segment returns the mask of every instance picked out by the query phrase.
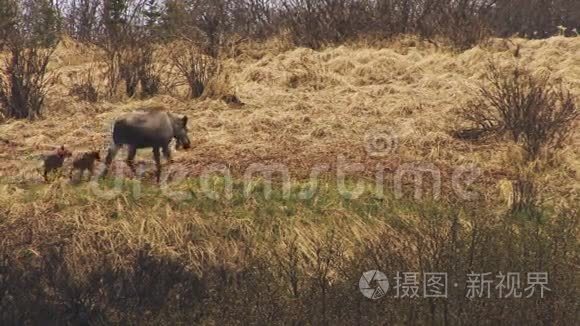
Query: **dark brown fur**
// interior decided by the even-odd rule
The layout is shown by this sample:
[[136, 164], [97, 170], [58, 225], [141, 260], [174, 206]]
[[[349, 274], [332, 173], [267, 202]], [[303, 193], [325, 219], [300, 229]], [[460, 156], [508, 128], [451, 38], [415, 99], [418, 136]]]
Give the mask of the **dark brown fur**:
[[80, 176], [79, 180], [82, 180], [85, 169], [90, 172], [89, 178], [93, 176], [94, 172], [95, 162], [99, 161], [101, 160], [99, 151], [93, 151], [89, 152], [83, 153], [81, 157], [77, 158], [73, 161], [72, 166], [69, 177], [72, 179], [73, 173], [76, 170], [80, 170]]
[[44, 156], [44, 174], [43, 174], [45, 181], [48, 181], [48, 173], [56, 170], [61, 168], [65, 159], [72, 156], [72, 153], [63, 146], [61, 146], [55, 153]]
[[167, 112], [159, 108], [151, 110], [138, 110], [120, 117], [113, 123], [112, 134], [112, 142], [109, 148], [105, 163], [106, 167], [102, 175], [107, 175], [107, 170], [118, 152], [122, 146], [127, 146], [128, 150], [127, 163], [134, 175], [136, 175], [136, 169], [134, 163], [134, 159], [138, 149], [147, 148], [152, 148], [156, 167], [156, 176], [157, 182], [160, 182], [161, 168], [161, 152], [168, 161], [171, 161], [171, 154], [169, 146], [172, 139], [176, 139], [176, 148], [181, 148], [186, 149], [190, 148], [191, 144], [188, 134], [187, 124], [188, 120], [187, 116], [182, 116]]

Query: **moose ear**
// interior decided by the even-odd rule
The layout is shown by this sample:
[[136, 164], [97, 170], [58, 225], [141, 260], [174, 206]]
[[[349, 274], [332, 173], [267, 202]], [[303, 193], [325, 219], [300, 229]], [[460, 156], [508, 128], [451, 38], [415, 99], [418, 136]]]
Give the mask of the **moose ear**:
[[188, 117], [186, 116], [185, 115], [182, 119], [183, 125], [186, 126], [188, 121]]

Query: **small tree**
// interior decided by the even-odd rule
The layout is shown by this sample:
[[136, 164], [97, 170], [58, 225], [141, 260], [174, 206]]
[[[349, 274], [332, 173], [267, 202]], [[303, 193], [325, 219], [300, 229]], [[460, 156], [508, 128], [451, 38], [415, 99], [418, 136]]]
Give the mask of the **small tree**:
[[60, 26], [60, 18], [56, 8], [50, 0], [29, 0], [24, 2], [23, 15], [24, 20], [26, 21], [24, 30], [30, 33], [29, 37], [31, 41], [36, 43], [41, 46], [48, 47], [53, 45], [58, 42]]
[[42, 49], [37, 47], [23, 47], [13, 43], [10, 48], [10, 55], [6, 58], [0, 74], [0, 103], [3, 107], [4, 115], [8, 117], [19, 119], [27, 118], [32, 119], [40, 115], [50, 80], [47, 76], [47, 66], [50, 58], [55, 48]]
[[225, 0], [204, 0], [198, 4], [200, 12], [196, 15], [195, 24], [198, 29], [202, 32], [204, 43], [204, 49], [207, 54], [215, 58], [218, 58], [220, 47], [223, 43], [223, 39], [228, 27], [228, 9], [229, 2]]
[[66, 15], [66, 26], [68, 34], [84, 42], [88, 42], [93, 41], [98, 27], [98, 14], [101, 4], [101, 0], [73, 0], [70, 5]]
[[14, 35], [18, 20], [17, 17], [17, 6], [15, 1], [11, 0], [0, 0], [0, 52], [8, 41], [11, 36]]
[[140, 88], [142, 96], [147, 97], [158, 93], [161, 81], [157, 67], [154, 61], [155, 47], [151, 44], [158, 40], [161, 14], [157, 0], [142, 0], [138, 1], [124, 0], [106, 0], [103, 5], [103, 24], [105, 28], [105, 34], [98, 44], [106, 54], [108, 89], [108, 96], [111, 97], [115, 95], [120, 82], [124, 82], [126, 95], [132, 97], [136, 95]]
[[21, 119], [26, 118], [32, 119], [40, 115], [42, 110], [48, 86], [52, 79], [47, 77], [47, 67], [51, 56], [55, 49], [58, 42], [56, 23], [56, 14], [51, 4], [44, 0], [37, 2], [28, 1], [20, 3], [8, 0], [0, 0], [0, 3], [9, 7], [0, 7], [0, 15], [5, 15], [7, 20], [2, 22], [0, 29], [2, 46], [8, 49], [9, 54], [0, 65], [0, 108], [5, 117]]
[[160, 36], [164, 38], [173, 38], [180, 35], [184, 35], [186, 31], [190, 31], [191, 20], [187, 10], [187, 5], [184, 1], [176, 0], [166, 0], [159, 20], [159, 24]]
[[149, 37], [153, 38], [159, 36], [159, 25], [162, 13], [157, 0], [146, 0], [144, 9], [143, 14], [145, 21], [145, 26]]
[[139, 82], [141, 86], [141, 97], [147, 97], [156, 95], [160, 90], [161, 82], [160, 71], [157, 67], [154, 60], [154, 51], [151, 47], [142, 49], [140, 64], [138, 71]]
[[92, 71], [92, 67], [85, 76], [81, 80], [74, 83], [69, 92], [69, 95], [77, 97], [80, 100], [89, 102], [93, 103], [98, 101], [99, 95], [97, 87], [95, 85], [94, 77]]
[[202, 95], [209, 82], [216, 74], [218, 70], [217, 60], [209, 56], [202, 54], [200, 51], [193, 47], [189, 47], [184, 54], [172, 56], [172, 63], [179, 76], [185, 80], [189, 88], [189, 98], [197, 98]]
[[139, 84], [141, 87], [141, 96], [146, 97], [155, 95], [159, 92], [161, 79], [159, 71], [156, 67], [154, 60], [154, 48], [147, 43], [147, 39], [143, 39], [123, 51], [121, 55], [120, 76], [125, 82], [126, 88], [126, 94], [131, 97], [137, 94]]
[[106, 37], [111, 44], [118, 45], [124, 41], [122, 37], [126, 35], [127, 23], [126, 17], [128, 8], [127, 0], [105, 0], [103, 4], [103, 24], [105, 28]]

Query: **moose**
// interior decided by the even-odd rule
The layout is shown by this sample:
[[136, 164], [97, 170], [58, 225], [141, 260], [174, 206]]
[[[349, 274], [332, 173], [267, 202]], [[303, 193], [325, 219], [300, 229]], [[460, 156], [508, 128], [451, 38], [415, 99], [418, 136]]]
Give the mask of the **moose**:
[[95, 163], [101, 160], [99, 151], [91, 151], [84, 153], [79, 157], [73, 160], [72, 167], [69, 174], [69, 177], [72, 181], [74, 171], [79, 170], [80, 172], [80, 179], [82, 182], [83, 175], [85, 170], [89, 170], [89, 178], [93, 176], [94, 171]]
[[63, 145], [53, 153], [43, 156], [43, 161], [44, 171], [43, 176], [45, 181], [48, 182], [48, 174], [53, 171], [55, 171], [62, 168], [65, 159], [72, 156], [72, 152], [64, 147]]
[[162, 152], [166, 160], [171, 161], [171, 154], [169, 146], [172, 140], [176, 139], [176, 149], [189, 149], [191, 144], [188, 134], [187, 124], [188, 120], [188, 116], [182, 116], [166, 111], [160, 107], [141, 109], [124, 115], [115, 120], [112, 127], [112, 141], [105, 160], [105, 169], [102, 176], [107, 175], [110, 165], [120, 149], [126, 144], [128, 148], [128, 154], [126, 162], [135, 176], [136, 170], [134, 164], [134, 159], [138, 149], [149, 148], [153, 148], [153, 154], [156, 166], [156, 179], [159, 184], [161, 173], [160, 150]]

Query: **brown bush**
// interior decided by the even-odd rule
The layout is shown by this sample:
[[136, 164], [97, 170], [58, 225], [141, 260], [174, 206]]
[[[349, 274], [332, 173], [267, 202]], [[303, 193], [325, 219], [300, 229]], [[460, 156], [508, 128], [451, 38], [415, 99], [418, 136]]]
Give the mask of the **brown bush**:
[[560, 147], [574, 129], [574, 125], [580, 113], [576, 105], [576, 98], [559, 82], [553, 81], [549, 74], [535, 74], [528, 70], [520, 67], [510, 68], [502, 68], [490, 63], [486, 77], [486, 82], [479, 87], [478, 95], [468, 106], [461, 110], [462, 117], [474, 125], [482, 134], [489, 133], [508, 133], [515, 142], [521, 142], [529, 160], [533, 160], [540, 155], [542, 150], [551, 151]]
[[159, 92], [160, 86], [160, 78], [159, 73], [156, 69], [155, 64], [153, 59], [154, 55], [154, 51], [152, 47], [146, 44], [140, 42], [122, 51], [120, 67], [120, 77], [124, 80], [126, 88], [126, 94], [131, 97], [137, 94], [139, 84], [142, 97], [147, 97], [155, 95]]
[[108, 94], [111, 98], [115, 94], [120, 83], [124, 83], [125, 89], [125, 94], [130, 97], [140, 94], [144, 98], [156, 95], [160, 92], [161, 84], [161, 73], [162, 67], [157, 65], [154, 59], [154, 49], [149, 45], [139, 42], [129, 46], [118, 48], [111, 48], [106, 50], [105, 60], [107, 67], [106, 77], [108, 81]]
[[[555, 35], [575, 36], [580, 27], [580, 4], [575, 0], [544, 1], [540, 0], [328, 0], [321, 1], [305, 0], [198, 0], [192, 1], [128, 0], [102, 1], [94, 0], [56, 1], [52, 7], [47, 0], [27, 2], [43, 4], [29, 7], [40, 9], [46, 19], [35, 19], [30, 30], [41, 29], [54, 30], [53, 25], [62, 25], [69, 35], [84, 41], [95, 42], [112, 41], [116, 43], [131, 42], [135, 33], [166, 40], [186, 37], [199, 44], [207, 55], [218, 57], [224, 45], [232, 38], [241, 37], [259, 41], [277, 35], [289, 35], [296, 45], [319, 48], [327, 44], [334, 44], [361, 38], [385, 38], [406, 34], [417, 34], [430, 40], [443, 39], [462, 51], [490, 35], [505, 37], [515, 35], [533, 38], [543, 38]], [[61, 11], [59, 15], [50, 14], [51, 10]], [[14, 0], [1, 0], [7, 4]]]
[[98, 90], [96, 86], [92, 72], [90, 69], [85, 78], [73, 84], [69, 92], [69, 95], [77, 97], [80, 100], [89, 102], [94, 103], [98, 101], [99, 95]]
[[18, 8], [16, 4], [13, 0], [0, 0], [0, 52], [4, 47], [8, 41], [14, 34], [16, 27], [18, 19], [17, 15], [18, 13]]
[[24, 47], [16, 42], [10, 45], [9, 54], [0, 69], [0, 101], [3, 113], [6, 117], [20, 119], [26, 118], [31, 119], [38, 117], [41, 114], [48, 87], [52, 79], [47, 70], [47, 66], [55, 47], [43, 48], [32, 46], [28, 47]]
[[81, 41], [88, 42], [94, 41], [99, 27], [99, 17], [98, 13], [101, 5], [101, 0], [78, 0], [76, 1], [72, 1], [68, 3], [69, 5], [64, 16], [64, 23], [68, 34]]
[[138, 71], [138, 75], [139, 81], [141, 88], [141, 97], [150, 97], [158, 94], [160, 90], [161, 85], [161, 81], [160, 70], [156, 66], [154, 59], [154, 51], [150, 49], [141, 49], [141, 52]]
[[113, 48], [104, 47], [104, 60], [106, 67], [105, 76], [107, 87], [106, 95], [110, 98], [114, 97], [116, 95], [118, 86], [122, 80], [120, 71], [122, 62], [121, 55], [122, 55], [120, 50]]
[[189, 90], [188, 96], [191, 98], [197, 98], [201, 97], [209, 83], [219, 70], [219, 64], [217, 60], [200, 52], [199, 50], [191, 46], [182, 54], [178, 54], [174, 53], [171, 58], [174, 69], [183, 80], [187, 83]]

